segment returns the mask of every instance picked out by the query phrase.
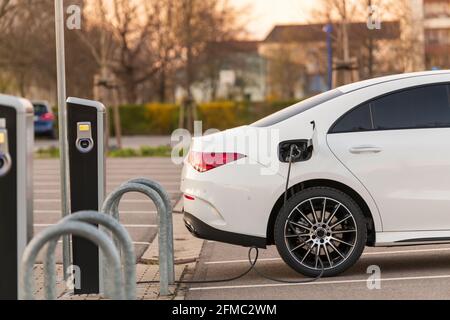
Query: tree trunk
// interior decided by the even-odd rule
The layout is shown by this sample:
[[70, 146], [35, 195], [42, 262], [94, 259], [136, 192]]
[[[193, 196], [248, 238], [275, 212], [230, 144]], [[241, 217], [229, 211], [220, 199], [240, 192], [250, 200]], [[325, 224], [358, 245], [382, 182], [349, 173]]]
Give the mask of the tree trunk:
[[116, 86], [113, 90], [114, 101], [113, 108], [113, 114], [114, 122], [115, 134], [117, 146], [118, 149], [122, 149], [122, 139], [121, 120], [119, 106], [120, 102], [119, 100], [118, 89]]
[[137, 89], [134, 83], [133, 82], [133, 76], [129, 75], [128, 76], [124, 78], [126, 79], [125, 84], [126, 95], [127, 99], [127, 103], [132, 104], [138, 103], [137, 102]]
[[158, 94], [159, 98], [159, 102], [164, 103], [166, 100], [166, 67], [164, 64], [161, 68], [161, 72], [159, 82], [159, 90]]
[[[371, 32], [369, 32], [368, 38], [369, 36], [368, 43], [368, 55], [369, 53], [368, 62], [368, 77], [371, 78], [373, 77], [374, 69], [374, 44], [373, 33]], [[370, 9], [372, 5], [372, 0], [368, 0], [368, 5]]]

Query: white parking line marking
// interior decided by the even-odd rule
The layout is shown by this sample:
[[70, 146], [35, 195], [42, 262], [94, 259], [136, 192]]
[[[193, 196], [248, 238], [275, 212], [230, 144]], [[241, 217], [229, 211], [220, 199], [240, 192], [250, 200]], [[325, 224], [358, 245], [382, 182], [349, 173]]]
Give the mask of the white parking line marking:
[[[36, 174], [33, 176], [36, 181], [42, 180], [45, 181], [51, 180], [56, 181], [54, 180], [58, 181], [59, 177], [59, 174], [50, 174], [38, 175]], [[108, 175], [108, 181], [116, 181], [122, 183], [127, 181], [134, 178], [132, 177], [134, 176], [126, 175], [120, 176], [118, 175]], [[150, 176], [154, 179], [156, 178], [163, 179], [171, 178], [173, 179], [180, 178], [181, 174], [182, 173], [168, 173], [166, 174], [159, 174], [157, 175], [153, 174]]]
[[[61, 194], [60, 190], [52, 189], [42, 189], [40, 190], [36, 190], [35, 189], [34, 194], [52, 194], [59, 195]], [[177, 194], [182, 192], [180, 191], [175, 189], [173, 190], [165, 190], [170, 194]]]
[[[142, 204], [143, 203], [152, 203], [150, 199], [146, 200], [139, 200], [125, 199], [121, 201], [121, 204], [126, 203]], [[61, 200], [59, 199], [35, 199], [34, 202], [37, 203], [60, 203]], [[172, 201], [176, 201], [174, 200], [172, 199]]]
[[[157, 211], [152, 210], [144, 211], [134, 210], [132, 211], [120, 211], [120, 214], [157, 214]], [[37, 214], [61, 214], [61, 210], [34, 210], [34, 213]]]
[[[131, 242], [135, 245], [151, 245], [151, 243], [149, 242], [145, 242], [133, 241], [135, 242]], [[62, 244], [62, 243], [61, 239], [59, 242], [58, 240], [58, 244]]]
[[[157, 226], [158, 225], [146, 224], [141, 224], [143, 225], [137, 224], [124, 224], [123, 226], [127, 228], [156, 228]], [[50, 227], [56, 225], [54, 224], [34, 224], [34, 227]]]
[[151, 245], [151, 242], [142, 242], [134, 241], [133, 244], [136, 245], [145, 245], [147, 246]]
[[[296, 286], [315, 285], [338, 284], [361, 283], [366, 283], [368, 279], [358, 279], [354, 280], [347, 280], [325, 281], [320, 281], [305, 283], [283, 283], [271, 284], [249, 285], [223, 286], [209, 287], [203, 287], [189, 288], [190, 291], [200, 291], [213, 290], [236, 289], [254, 288], [277, 287]], [[442, 279], [446, 279], [450, 278], [450, 275], [439, 275], [435, 276], [425, 276], [409, 277], [387, 278], [381, 278], [380, 281], [385, 282], [399, 281], [418, 280], [423, 280]]]
[[[59, 182], [49, 181], [45, 181], [41, 182], [34, 182], [33, 185], [36, 186], [55, 186], [59, 187], [60, 185], [60, 183]], [[168, 185], [172, 186], [176, 186], [176, 187], [181, 184], [179, 183], [181, 182], [169, 180], [163, 180], [159, 183], [162, 184], [164, 186], [168, 186]], [[123, 181], [120, 183], [111, 182], [107, 183], [108, 187], [116, 187], [120, 185], [126, 181]]]
[[405, 250], [394, 251], [378, 252], [373, 252], [363, 253], [363, 256], [373, 256], [377, 255], [396, 254], [415, 253], [427, 253], [445, 251], [450, 251], [450, 248], [436, 248], [432, 249], [425, 249]]
[[[418, 253], [422, 253], [441, 252], [450, 251], [450, 248], [437, 248], [433, 249], [427, 249], [407, 250], [391, 251], [375, 252], [371, 252], [363, 253], [362, 256], [367, 256], [386, 255], [399, 254]], [[229, 260], [227, 261], [221, 261], [205, 262], [205, 265], [230, 264], [237, 263], [247, 263], [250, 261], [246, 260]], [[279, 258], [261, 258], [257, 261], [264, 262], [280, 261], [283, 259]]]
[[[205, 265], [211, 265], [224, 264], [243, 263], [247, 263], [249, 262], [248, 259], [246, 260], [235, 260], [221, 261], [205, 262]], [[280, 261], [283, 259], [279, 258], [260, 258], [259, 257], [258, 262], [267, 262], [276, 261]]]

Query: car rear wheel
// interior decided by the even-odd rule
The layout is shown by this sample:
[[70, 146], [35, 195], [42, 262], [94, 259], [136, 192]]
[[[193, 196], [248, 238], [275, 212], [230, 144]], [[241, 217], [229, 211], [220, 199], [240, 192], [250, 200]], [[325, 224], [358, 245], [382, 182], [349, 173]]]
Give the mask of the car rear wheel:
[[367, 236], [367, 231], [365, 219], [360, 208], [353, 199], [346, 194], [338, 190], [325, 187], [317, 187], [304, 190], [292, 197], [282, 209], [276, 220], [274, 230], [275, 241], [278, 251], [285, 262], [296, 271], [306, 276], [314, 277], [320, 274], [323, 263], [325, 277], [334, 276], [343, 272], [355, 264], [361, 255], [365, 247]]

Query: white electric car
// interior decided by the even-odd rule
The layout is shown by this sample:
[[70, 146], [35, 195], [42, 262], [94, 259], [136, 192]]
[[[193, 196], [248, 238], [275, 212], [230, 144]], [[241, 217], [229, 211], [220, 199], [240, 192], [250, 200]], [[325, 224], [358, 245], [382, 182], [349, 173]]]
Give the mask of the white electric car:
[[450, 71], [436, 71], [389, 76], [350, 84], [303, 101], [250, 125], [194, 139], [183, 170], [181, 189], [184, 194], [184, 217], [186, 225], [193, 234], [201, 238], [250, 247], [255, 246], [261, 248], [275, 244], [283, 260], [295, 270], [307, 276], [317, 276], [324, 266], [326, 276], [334, 276], [351, 267], [359, 258], [365, 246], [394, 246], [450, 242]]

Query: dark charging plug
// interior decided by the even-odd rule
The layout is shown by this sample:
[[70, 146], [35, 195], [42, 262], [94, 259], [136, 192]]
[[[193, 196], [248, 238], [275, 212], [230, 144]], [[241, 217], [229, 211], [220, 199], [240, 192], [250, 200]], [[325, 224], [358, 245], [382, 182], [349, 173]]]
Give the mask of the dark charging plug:
[[297, 162], [301, 162], [309, 160], [312, 156], [313, 147], [312, 145], [312, 141], [303, 139], [304, 140], [293, 140], [281, 142], [279, 145], [279, 158], [280, 162], [287, 163], [291, 162], [293, 163]]

